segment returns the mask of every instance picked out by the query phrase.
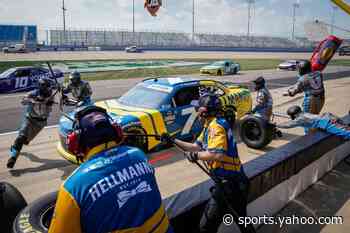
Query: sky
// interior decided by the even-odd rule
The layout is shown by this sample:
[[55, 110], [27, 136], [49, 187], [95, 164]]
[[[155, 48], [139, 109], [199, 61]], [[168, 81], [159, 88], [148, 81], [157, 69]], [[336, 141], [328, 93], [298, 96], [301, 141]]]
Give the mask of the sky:
[[[252, 10], [251, 33], [255, 35], [262, 35], [284, 37], [291, 37], [292, 25], [293, 3], [298, 2], [300, 7], [296, 9], [296, 19], [295, 30], [296, 36], [305, 36], [304, 27], [305, 22], [317, 19], [328, 23], [332, 22], [333, 4], [328, 0], [256, 0]], [[68, 28], [81, 29], [115, 29], [132, 30], [132, 0], [65, 0], [68, 11], [66, 21]], [[205, 33], [220, 33], [242, 35], [247, 34], [248, 11], [247, 0], [195, 0], [195, 31]], [[38, 25], [40, 36], [47, 29], [62, 27], [62, 12], [60, 8], [63, 0], [0, 0], [0, 24], [33, 24]], [[152, 17], [143, 7], [143, 0], [135, 0], [135, 31], [153, 31], [192, 32], [192, 0], [163, 0], [163, 6], [159, 11], [157, 17]], [[335, 12], [335, 25], [350, 30], [350, 16], [338, 8]], [[335, 30], [335, 35], [350, 38], [350, 33]]]

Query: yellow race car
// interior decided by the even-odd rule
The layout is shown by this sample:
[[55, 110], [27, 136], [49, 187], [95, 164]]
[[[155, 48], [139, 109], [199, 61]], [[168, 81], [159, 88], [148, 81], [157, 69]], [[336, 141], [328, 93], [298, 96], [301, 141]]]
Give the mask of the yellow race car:
[[[154, 78], [145, 80], [134, 87], [127, 92], [118, 99], [113, 99], [97, 102], [95, 105], [105, 108], [113, 120], [119, 123], [122, 127], [124, 132], [136, 134], [147, 134], [160, 135], [166, 132], [181, 139], [188, 140], [192, 139], [198, 135], [202, 130], [202, 126], [198, 119], [196, 111], [191, 102], [198, 100], [200, 95], [204, 92], [210, 92], [221, 96], [220, 98], [224, 106], [233, 106], [237, 109], [236, 117], [240, 118], [252, 109], [252, 99], [250, 91], [246, 88], [230, 83], [225, 83], [217, 81], [198, 78], [188, 78], [176, 77], [174, 78]], [[58, 151], [63, 157], [72, 162], [77, 163], [75, 157], [67, 151], [66, 137], [68, 133], [72, 131], [72, 121], [63, 115], [59, 122], [59, 129], [60, 141], [58, 144]], [[126, 144], [139, 147], [145, 151], [155, 150], [161, 148], [162, 143], [154, 137], [130, 137], [125, 140]], [[74, 111], [67, 114], [74, 118]]]
[[203, 67], [200, 69], [200, 73], [202, 74], [217, 75], [217, 76], [234, 74], [238, 73], [240, 70], [240, 64], [231, 60], [226, 60], [222, 61], [218, 61], [211, 64]]

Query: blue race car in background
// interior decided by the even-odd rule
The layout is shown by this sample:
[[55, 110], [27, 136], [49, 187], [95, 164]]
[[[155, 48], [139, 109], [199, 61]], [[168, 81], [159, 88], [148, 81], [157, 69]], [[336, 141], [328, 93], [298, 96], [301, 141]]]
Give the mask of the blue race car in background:
[[[16, 68], [11, 68], [7, 70], [0, 74], [0, 94], [5, 93], [12, 93], [16, 92], [29, 91], [34, 89], [37, 85], [37, 81], [41, 78], [49, 78], [56, 82], [50, 73], [49, 69], [41, 67], [14, 67]], [[59, 70], [53, 70], [53, 71], [58, 82], [62, 84], [64, 80], [64, 73]]]

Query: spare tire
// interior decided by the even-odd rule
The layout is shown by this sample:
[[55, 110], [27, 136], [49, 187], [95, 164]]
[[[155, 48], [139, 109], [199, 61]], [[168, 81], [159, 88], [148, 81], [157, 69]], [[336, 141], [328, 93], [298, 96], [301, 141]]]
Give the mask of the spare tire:
[[241, 121], [240, 128], [240, 136], [242, 141], [249, 147], [255, 149], [259, 149], [263, 148], [271, 142], [273, 138], [274, 126], [262, 118], [255, 115], [250, 114]]
[[20, 192], [14, 186], [10, 184], [5, 182], [1, 182], [0, 185], [0, 213], [4, 213], [0, 219], [1, 232], [8, 233], [12, 232], [12, 226], [13, 222], [17, 215], [21, 210], [27, 206], [27, 204], [24, 198]]
[[13, 224], [13, 233], [39, 232], [44, 233], [48, 232], [55, 206], [58, 192], [54, 192], [46, 195], [38, 199], [30, 204], [19, 213], [16, 218]]

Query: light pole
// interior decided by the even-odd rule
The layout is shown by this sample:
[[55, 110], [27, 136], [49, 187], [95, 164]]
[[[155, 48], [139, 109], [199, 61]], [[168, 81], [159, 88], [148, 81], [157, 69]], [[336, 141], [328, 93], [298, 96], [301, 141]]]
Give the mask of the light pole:
[[133, 30], [132, 28], [133, 31], [133, 35], [135, 32], [135, 11], [134, 0], [133, 1], [133, 10], [132, 8], [133, 12]]
[[62, 0], [62, 6], [63, 22], [63, 35], [64, 45], [66, 42], [66, 13], [67, 9], [65, 7], [65, 0]]
[[296, 14], [296, 8], [299, 8], [300, 4], [299, 6], [299, 3], [294, 3], [293, 6], [293, 18], [292, 22], [293, 20], [292, 25], [292, 40], [296, 39], [295, 38], [295, 30]]
[[193, 0], [192, 3], [192, 43], [194, 43], [195, 26], [195, 0]]
[[331, 27], [331, 34], [335, 33], [334, 32], [335, 18], [335, 16], [337, 8], [336, 6], [332, 6], [333, 11], [332, 12]]
[[251, 8], [253, 3], [254, 5], [255, 1], [256, 0], [247, 0], [248, 6], [248, 19], [247, 32], [247, 36], [249, 40], [250, 35], [250, 31], [251, 27], [250, 29], [251, 21]]

